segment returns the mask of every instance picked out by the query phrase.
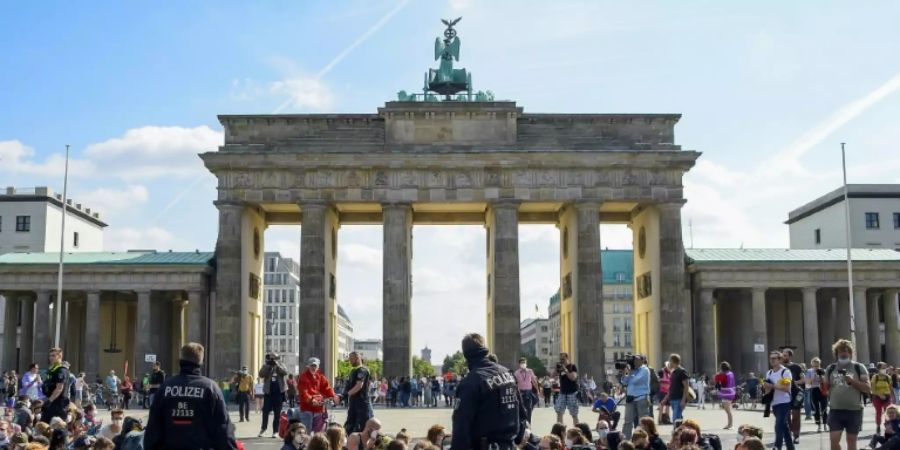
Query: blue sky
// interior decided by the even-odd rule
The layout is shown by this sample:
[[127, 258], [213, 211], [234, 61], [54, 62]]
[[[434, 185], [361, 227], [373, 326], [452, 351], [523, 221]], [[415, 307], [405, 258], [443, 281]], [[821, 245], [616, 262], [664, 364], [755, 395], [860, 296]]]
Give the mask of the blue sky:
[[[417, 90], [431, 59], [433, 40], [443, 30], [438, 18], [460, 16], [461, 65], [472, 71], [476, 88], [493, 90], [499, 98], [515, 100], [529, 112], [676, 112], [684, 115], [676, 130], [677, 143], [704, 153], [698, 165], [686, 178], [685, 224], [691, 223], [694, 246], [764, 247], [787, 246], [786, 211], [840, 184], [839, 141], [848, 142], [850, 182], [900, 182], [900, 93], [900, 3], [871, 1], [863, 5], [840, 2], [571, 2], [397, 0], [341, 2], [95, 2], [90, 7], [70, 2], [3, 3], [0, 13], [0, 185], [61, 187], [61, 153], [66, 143], [72, 144], [71, 196], [101, 210], [108, 221], [106, 248], [212, 249], [216, 235], [215, 182], [194, 155], [217, 148], [222, 138], [216, 115], [230, 113], [372, 112], [402, 89]], [[483, 321], [467, 312], [484, 309], [483, 229], [476, 227], [416, 227], [414, 348], [429, 344], [439, 356], [453, 350], [465, 330], [484, 330]], [[344, 227], [341, 232], [340, 297], [362, 336], [380, 336], [380, 227]], [[558, 276], [557, 233], [553, 226], [521, 228], [523, 315], [527, 316], [554, 291]], [[298, 227], [273, 227], [267, 234], [268, 248], [296, 256]], [[603, 227], [604, 244], [614, 249], [631, 246], [626, 229]]]

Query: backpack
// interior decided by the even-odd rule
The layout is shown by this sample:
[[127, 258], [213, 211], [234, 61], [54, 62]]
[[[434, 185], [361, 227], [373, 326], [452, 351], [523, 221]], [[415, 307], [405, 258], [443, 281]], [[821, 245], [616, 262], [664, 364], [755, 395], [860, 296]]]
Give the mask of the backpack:
[[889, 400], [891, 392], [891, 380], [890, 376], [878, 374], [873, 375], [872, 380], [872, 395], [881, 398], [887, 397]]
[[700, 439], [706, 441], [713, 450], [722, 450], [722, 446], [721, 441], [719, 436], [715, 434], [701, 434]]
[[[826, 369], [825, 375], [827, 382], [829, 386], [828, 390], [830, 394], [831, 386], [830, 387], [831, 380], [831, 375], [836, 367], [836, 363], [831, 363]], [[861, 377], [863, 373], [860, 370], [858, 362], [852, 364], [857, 375], [857, 377]], [[867, 398], [865, 394], [860, 392], [861, 400]]]
[[648, 366], [646, 366], [650, 372], [650, 392], [655, 395], [659, 392], [660, 388], [660, 380], [657, 372], [653, 369]]

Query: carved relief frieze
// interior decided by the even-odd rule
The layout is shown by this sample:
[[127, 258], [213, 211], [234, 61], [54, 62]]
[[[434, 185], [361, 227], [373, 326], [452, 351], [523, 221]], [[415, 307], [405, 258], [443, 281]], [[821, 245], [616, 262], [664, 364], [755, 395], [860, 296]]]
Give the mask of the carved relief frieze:
[[533, 171], [527, 170], [515, 170], [513, 173], [513, 177], [512, 181], [514, 187], [529, 187], [534, 184], [533, 177], [534, 174]]
[[487, 187], [501, 187], [501, 176], [500, 169], [496, 168], [489, 168], [485, 169], [484, 176], [484, 185]]
[[445, 173], [441, 171], [432, 169], [433, 170], [429, 170], [425, 178], [426, 180], [426, 186], [430, 188], [441, 187], [446, 187], [447, 183], [447, 178]]

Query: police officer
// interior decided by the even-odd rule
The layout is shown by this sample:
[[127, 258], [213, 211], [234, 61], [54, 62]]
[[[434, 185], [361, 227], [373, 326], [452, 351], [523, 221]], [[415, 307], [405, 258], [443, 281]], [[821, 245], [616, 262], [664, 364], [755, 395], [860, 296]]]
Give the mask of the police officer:
[[234, 427], [229, 418], [222, 392], [215, 382], [201, 375], [200, 370], [204, 355], [204, 347], [197, 343], [188, 343], [181, 348], [180, 359], [181, 371], [178, 375], [165, 379], [151, 405], [148, 421], [144, 436], [144, 450], [178, 450], [199, 449], [236, 450], [237, 446], [234, 434]]
[[67, 410], [69, 403], [69, 397], [70, 393], [69, 384], [69, 371], [64, 367], [62, 359], [63, 353], [61, 348], [54, 347], [49, 350], [49, 366], [47, 374], [47, 378], [42, 387], [44, 395], [47, 396], [47, 400], [42, 409], [41, 420], [49, 424], [53, 417], [58, 417], [67, 422]]
[[522, 404], [514, 377], [508, 369], [488, 359], [489, 352], [485, 345], [484, 338], [478, 334], [472, 333], [462, 339], [462, 351], [470, 372], [459, 384], [456, 391], [458, 403], [453, 415], [452, 450], [511, 450], [515, 448], [517, 440], [521, 440], [528, 425], [526, 420], [527, 414]]
[[371, 378], [367, 367], [363, 364], [359, 353], [354, 351], [349, 354], [349, 359], [352, 369], [349, 375], [347, 383], [345, 383], [345, 391], [343, 396], [347, 401], [348, 405], [347, 418], [344, 426], [346, 431], [347, 435], [361, 431], [365, 428], [366, 423], [373, 415], [371, 402], [368, 391]]

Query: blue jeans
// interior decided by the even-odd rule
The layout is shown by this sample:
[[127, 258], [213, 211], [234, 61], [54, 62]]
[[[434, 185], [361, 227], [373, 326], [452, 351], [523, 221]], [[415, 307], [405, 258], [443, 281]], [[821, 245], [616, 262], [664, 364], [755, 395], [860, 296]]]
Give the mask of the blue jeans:
[[669, 401], [672, 411], [672, 415], [671, 420], [674, 422], [678, 420], [683, 420], [683, 407], [681, 399], [670, 399]]
[[811, 391], [809, 390], [805, 390], [804, 401], [804, 409], [805, 415], [808, 419], [812, 414], [812, 410]]
[[775, 440], [774, 447], [779, 450], [782, 448], [782, 444], [786, 442], [787, 450], [794, 450], [794, 446], [789, 424], [790, 408], [790, 403], [784, 403], [782, 404], [771, 406], [775, 417]]

